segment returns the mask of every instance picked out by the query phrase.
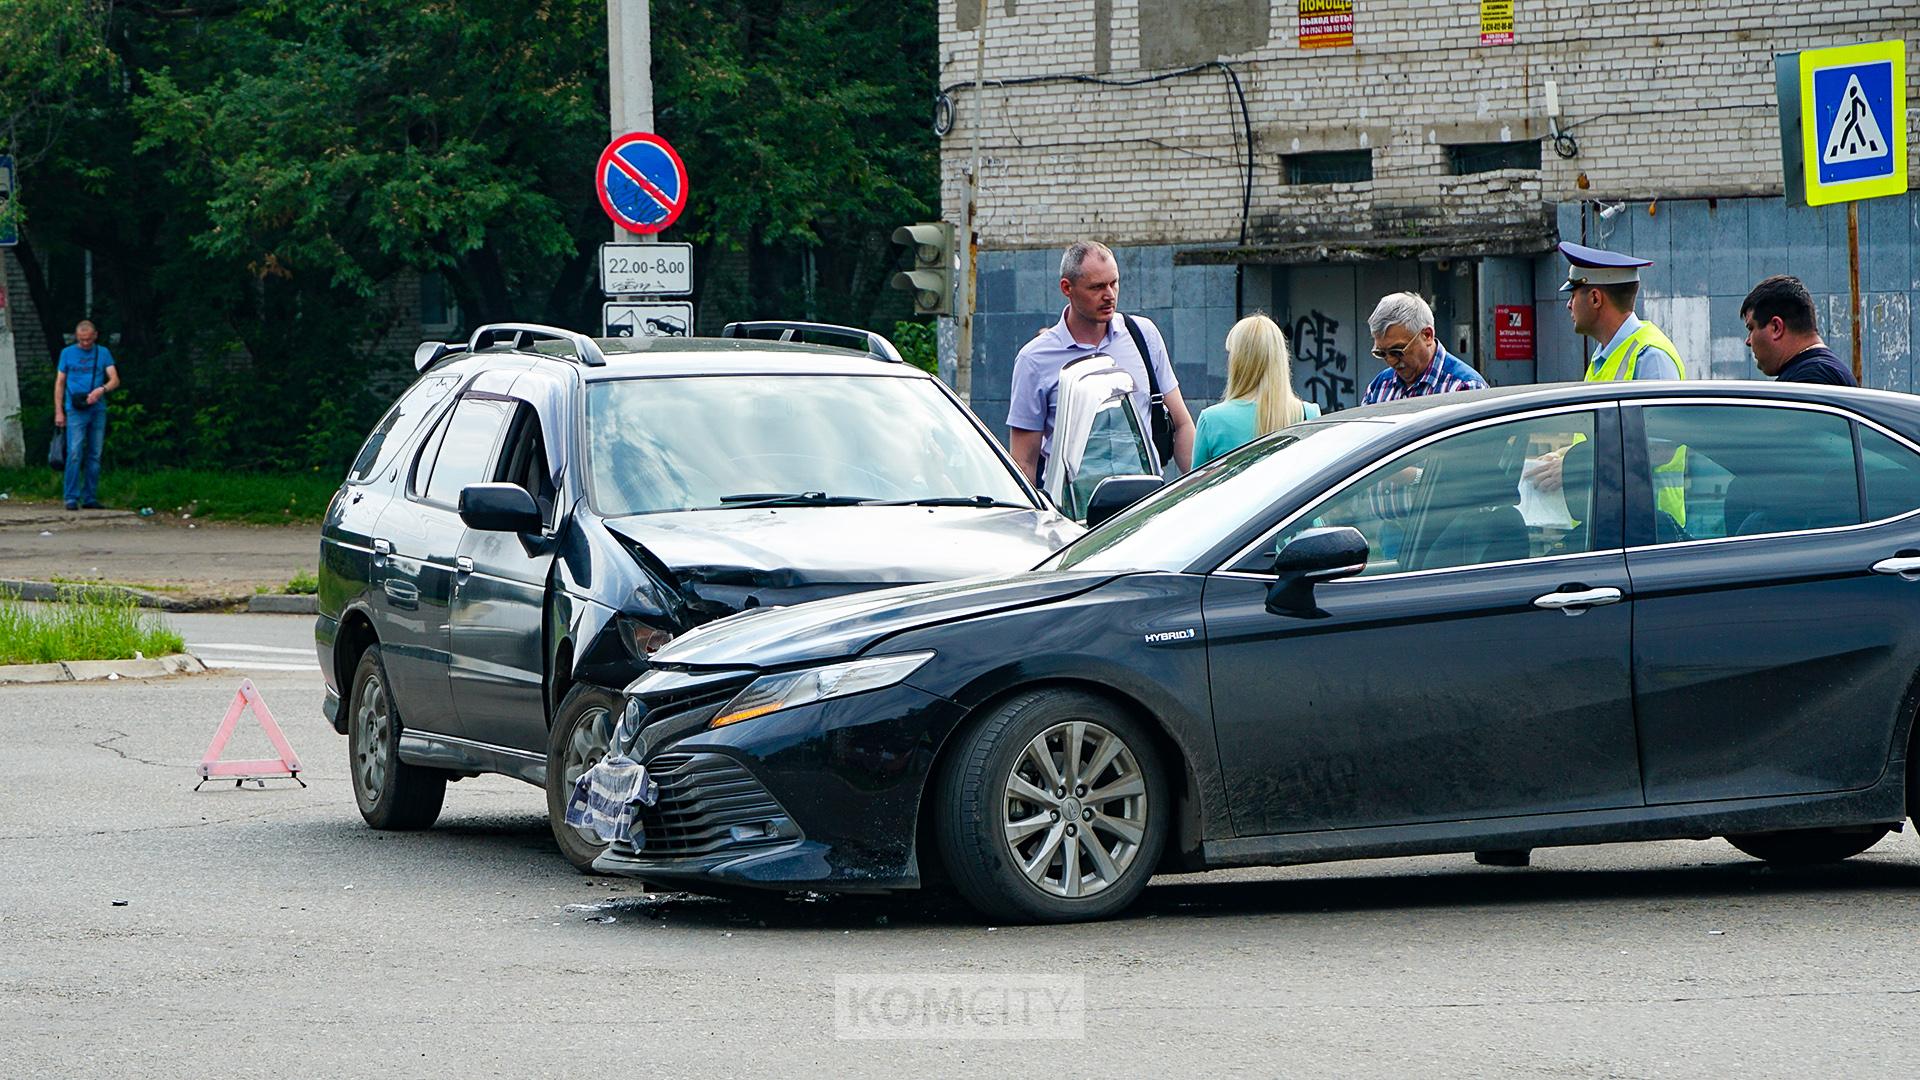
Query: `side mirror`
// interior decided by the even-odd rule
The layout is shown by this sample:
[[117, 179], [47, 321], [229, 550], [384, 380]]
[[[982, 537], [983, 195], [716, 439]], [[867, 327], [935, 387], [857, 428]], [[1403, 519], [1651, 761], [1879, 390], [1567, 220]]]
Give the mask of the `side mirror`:
[[1100, 481], [1089, 498], [1085, 522], [1088, 528], [1095, 527], [1164, 486], [1166, 482], [1160, 477], [1140, 474], [1110, 476]]
[[1276, 555], [1273, 569], [1277, 577], [1269, 590], [1266, 607], [1273, 614], [1310, 618], [1323, 617], [1313, 598], [1313, 584], [1358, 574], [1365, 569], [1371, 551], [1366, 539], [1357, 529], [1342, 526], [1306, 530], [1296, 536]]
[[471, 484], [462, 489], [459, 497], [458, 510], [462, 521], [470, 528], [481, 531], [521, 533], [540, 533], [544, 525], [541, 513], [532, 495], [518, 485], [507, 483]]

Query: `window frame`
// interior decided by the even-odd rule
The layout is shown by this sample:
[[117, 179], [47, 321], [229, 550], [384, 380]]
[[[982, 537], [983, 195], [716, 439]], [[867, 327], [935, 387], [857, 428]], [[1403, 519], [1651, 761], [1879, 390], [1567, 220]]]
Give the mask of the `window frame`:
[[[495, 483], [512, 483], [525, 489], [515, 478], [507, 474], [514, 463], [513, 458], [525, 444], [527, 454], [534, 458], [533, 466], [545, 474], [548, 461], [545, 421], [538, 407], [531, 402], [520, 398], [509, 398], [515, 407], [506, 425], [504, 437], [495, 451], [489, 474]], [[542, 535], [553, 536], [563, 493], [556, 483], [548, 504], [543, 513]], [[541, 495], [530, 491], [537, 504]]]
[[[436, 422], [433, 431], [416, 452], [408, 478], [406, 497], [410, 502], [457, 511], [457, 503], [448, 503], [428, 498], [426, 492], [431, 480], [431, 471], [423, 478], [420, 471], [423, 460], [431, 448], [435, 469], [446, 433], [460, 404], [468, 400], [501, 402], [511, 406], [520, 404], [519, 399], [495, 392], [470, 390], [458, 395]], [[492, 476], [497, 469], [501, 453], [505, 446], [515, 417], [510, 413], [497, 436], [489, 457], [482, 470], [482, 476]]]
[[1417, 570], [1400, 570], [1353, 579], [1368, 582], [1397, 580], [1517, 565], [1535, 565], [1623, 552], [1625, 510], [1623, 476], [1619, 466], [1623, 436], [1620, 402], [1606, 401], [1557, 406], [1489, 417], [1437, 431], [1374, 457], [1326, 486], [1318, 495], [1259, 534], [1258, 538], [1221, 561], [1210, 573], [1214, 575], [1270, 581], [1276, 577], [1272, 571], [1248, 568], [1249, 559], [1270, 558], [1276, 539], [1363, 478], [1392, 461], [1446, 439], [1485, 428], [1572, 413], [1594, 413], [1594, 502], [1596, 517], [1589, 534], [1598, 538], [1587, 551]]
[[[1286, 186], [1326, 186], [1338, 184], [1358, 184], [1373, 183], [1376, 173], [1372, 147], [1354, 147], [1334, 150], [1305, 151], [1281, 155]], [[1347, 179], [1300, 179], [1301, 169], [1316, 166], [1334, 166], [1337, 158], [1343, 163], [1357, 164], [1362, 155], [1365, 159], [1365, 175]]]
[[[1623, 434], [1625, 442], [1626, 550], [1628, 554], [1804, 536], [1821, 535], [1872, 528], [1920, 515], [1920, 507], [1882, 518], [1869, 518], [1860, 430], [1863, 424], [1920, 456], [1920, 444], [1884, 424], [1857, 412], [1825, 403], [1754, 397], [1688, 397], [1636, 399], [1622, 403]], [[1758, 407], [1827, 414], [1849, 421], [1860, 521], [1850, 524], [1659, 543], [1652, 538], [1653, 514], [1639, 512], [1653, 506], [1643, 409], [1672, 406]]]
[[[1451, 175], [1459, 177], [1478, 176], [1505, 171], [1540, 172], [1544, 166], [1540, 139], [1516, 139], [1503, 141], [1460, 143], [1449, 143], [1444, 147]], [[1515, 153], [1524, 157], [1531, 156], [1532, 164], [1504, 162], [1485, 168], [1467, 168], [1476, 163], [1475, 158]], [[1531, 146], [1531, 155], [1524, 148]]]

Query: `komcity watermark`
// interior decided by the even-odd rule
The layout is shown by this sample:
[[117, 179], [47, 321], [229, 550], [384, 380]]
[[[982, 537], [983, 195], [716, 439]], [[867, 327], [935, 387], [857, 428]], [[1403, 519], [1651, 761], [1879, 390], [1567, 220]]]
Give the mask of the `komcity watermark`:
[[1076, 975], [842, 974], [835, 976], [835, 1036], [840, 1039], [1035, 1040], [1084, 1039], [1085, 1015], [1084, 978]]

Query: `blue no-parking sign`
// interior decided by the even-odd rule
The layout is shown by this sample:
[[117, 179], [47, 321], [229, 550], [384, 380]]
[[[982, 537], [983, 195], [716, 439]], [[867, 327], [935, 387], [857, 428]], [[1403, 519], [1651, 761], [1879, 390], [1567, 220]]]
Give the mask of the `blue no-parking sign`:
[[652, 133], [637, 132], [619, 136], [602, 152], [596, 169], [595, 183], [600, 202], [608, 216], [621, 228], [639, 235], [658, 233], [673, 224], [687, 205], [687, 169], [668, 141]]
[[1790, 194], [1802, 194], [1810, 206], [1905, 193], [1907, 189], [1908, 161], [1904, 42], [1898, 40], [1805, 51], [1780, 57], [1780, 70], [1783, 134]]

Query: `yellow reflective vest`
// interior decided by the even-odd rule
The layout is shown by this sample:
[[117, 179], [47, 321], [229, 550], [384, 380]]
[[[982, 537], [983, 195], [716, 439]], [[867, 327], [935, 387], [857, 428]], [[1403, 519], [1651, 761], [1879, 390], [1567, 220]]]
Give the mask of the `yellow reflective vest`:
[[1584, 381], [1620, 381], [1634, 379], [1639, 357], [1650, 346], [1659, 348], [1673, 359], [1680, 379], [1685, 380], [1684, 363], [1676, 347], [1664, 333], [1651, 323], [1642, 321], [1632, 334], [1607, 355], [1589, 363]]
[[[1659, 348], [1672, 358], [1680, 379], [1685, 380], [1685, 366], [1677, 348], [1663, 332], [1651, 323], [1642, 321], [1635, 331], [1603, 358], [1590, 362], [1584, 381], [1621, 381], [1634, 379], [1639, 357], [1649, 346]], [[1684, 528], [1686, 521], [1685, 493], [1686, 445], [1679, 445], [1667, 463], [1652, 466], [1652, 480], [1657, 508], [1669, 514], [1678, 526]]]

